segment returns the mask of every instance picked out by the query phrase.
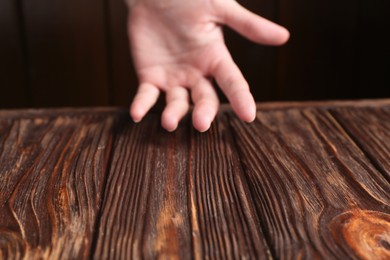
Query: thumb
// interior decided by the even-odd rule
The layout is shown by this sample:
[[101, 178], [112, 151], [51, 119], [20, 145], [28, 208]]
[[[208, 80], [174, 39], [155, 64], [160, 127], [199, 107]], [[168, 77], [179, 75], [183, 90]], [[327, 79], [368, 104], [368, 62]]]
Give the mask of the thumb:
[[289, 36], [289, 32], [285, 28], [270, 21], [251, 12], [243, 7], [235, 1], [231, 0], [225, 0], [221, 1], [218, 1], [217, 11], [218, 15], [222, 22], [242, 35], [247, 38], [254, 42], [266, 45], [281, 45], [288, 41]]

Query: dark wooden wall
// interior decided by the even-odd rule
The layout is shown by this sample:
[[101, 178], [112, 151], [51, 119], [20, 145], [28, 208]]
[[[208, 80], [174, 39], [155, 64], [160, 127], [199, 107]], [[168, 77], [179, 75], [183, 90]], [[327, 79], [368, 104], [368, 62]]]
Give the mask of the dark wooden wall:
[[[126, 8], [122, 0], [59, 0], [55, 1], [43, 0], [0, 0], [0, 107], [32, 107], [128, 105], [135, 91], [137, 82], [131, 62], [126, 34]], [[240, 37], [226, 28], [226, 40], [235, 59], [250, 83], [256, 99], [260, 101], [267, 100], [299, 100], [377, 98], [390, 97], [390, 43], [388, 39], [390, 15], [389, 1], [383, 0], [369, 1], [365, 0], [323, 1], [295, 0], [241, 0], [242, 4], [257, 13], [286, 26], [291, 31], [291, 39], [286, 46], [279, 48], [258, 46]]]

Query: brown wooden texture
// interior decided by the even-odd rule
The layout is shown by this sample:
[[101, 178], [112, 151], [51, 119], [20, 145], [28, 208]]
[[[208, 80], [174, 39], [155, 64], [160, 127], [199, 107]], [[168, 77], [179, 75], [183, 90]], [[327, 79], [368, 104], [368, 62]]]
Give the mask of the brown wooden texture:
[[389, 121], [390, 113], [390, 109], [386, 108], [382, 109], [377, 107], [378, 108], [365, 108], [353, 110], [345, 108], [338, 108], [330, 112], [338, 119], [345, 130], [362, 150], [368, 158], [382, 173], [390, 183], [390, 119]]
[[388, 233], [390, 229], [390, 188], [389, 183], [364, 154], [327, 110], [299, 109], [289, 109], [289, 110], [258, 112], [256, 123], [249, 125], [245, 125], [233, 117], [232, 122], [238, 147], [251, 189], [254, 194], [256, 207], [265, 226], [266, 234], [274, 257], [279, 258], [301, 257], [310, 259], [316, 257], [345, 259], [352, 256], [364, 258], [370, 256], [390, 257], [390, 253], [386, 245], [389, 239]]
[[0, 113], [0, 253], [0, 259], [39, 258], [88, 258], [93, 238], [95, 223], [102, 194], [111, 146], [113, 141], [112, 130], [116, 116], [105, 114], [86, 114], [69, 112], [53, 115], [49, 113], [33, 115], [29, 113], [21, 114], [17, 117], [10, 117]]
[[188, 213], [187, 200], [186, 174], [187, 170], [188, 150], [187, 129], [184, 127], [172, 134], [162, 131], [158, 125], [157, 115], [146, 118], [145, 124], [133, 125], [125, 122], [119, 130], [117, 141], [113, 153], [112, 166], [108, 178], [101, 220], [98, 227], [99, 229], [94, 257], [113, 258], [154, 258], [158, 255], [168, 257], [175, 255], [184, 259], [191, 250], [191, 241], [190, 222]]
[[29, 105], [28, 98], [29, 94], [27, 88], [28, 87], [27, 80], [26, 64], [25, 55], [23, 47], [23, 26], [20, 13], [20, 8], [18, 1], [10, 0], [2, 0], [0, 3], [0, 88], [1, 92], [0, 97], [0, 107], [25, 107]]
[[189, 186], [192, 225], [194, 245], [194, 255], [196, 259], [231, 258], [237, 259], [246, 258], [270, 257], [270, 251], [264, 239], [258, 218], [256, 214], [245, 177], [227, 121], [224, 116], [220, 116], [214, 123], [212, 128], [205, 134], [191, 132], [191, 156], [189, 160], [191, 167], [188, 180]]
[[225, 106], [208, 132], [199, 134], [192, 127], [188, 116], [174, 133], [168, 133], [159, 126], [159, 113], [152, 113], [139, 124], [131, 123], [125, 109], [80, 109], [0, 111], [0, 258], [44, 257], [73, 258], [161, 258], [176, 259], [231, 258], [274, 259], [287, 258], [388, 259], [390, 255], [390, 187], [389, 178], [390, 100], [349, 102], [259, 104], [256, 122], [249, 124], [242, 122]]
[[[193, 138], [187, 139], [190, 132], [187, 124], [171, 135], [157, 127], [158, 118], [154, 116], [147, 119], [149, 123], [139, 126], [123, 125], [118, 136], [116, 148], [113, 155], [112, 167], [108, 178], [102, 216], [100, 223], [95, 257], [112, 258], [144, 257], [149, 258], [163, 257], [184, 259], [192, 252], [195, 258], [244, 257], [268, 254], [263, 239], [248, 190], [242, 180], [243, 176], [226, 125], [218, 121], [208, 135], [192, 133]], [[210, 155], [209, 152], [213, 147], [217, 148]], [[112, 251], [113, 246], [116, 250]]]

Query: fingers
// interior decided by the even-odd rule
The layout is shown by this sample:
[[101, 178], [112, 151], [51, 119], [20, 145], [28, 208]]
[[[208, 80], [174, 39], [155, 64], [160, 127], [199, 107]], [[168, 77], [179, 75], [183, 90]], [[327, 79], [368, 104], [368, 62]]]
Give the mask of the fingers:
[[194, 108], [192, 117], [193, 125], [198, 131], [203, 132], [209, 129], [212, 121], [213, 121], [217, 113], [219, 104], [219, 100], [214, 88], [210, 82], [203, 78], [192, 88], [192, 99], [194, 103]]
[[175, 87], [168, 90], [166, 94], [166, 100], [167, 104], [163, 112], [162, 117], [162, 121], [161, 121], [163, 128], [170, 132], [174, 131], [177, 127], [179, 122], [189, 110], [189, 95], [187, 90], [183, 87]]
[[247, 122], [251, 122], [255, 120], [256, 114], [256, 107], [255, 102], [251, 93], [250, 94], [249, 86], [236, 64], [234, 62], [227, 50], [226, 51], [226, 57], [222, 59], [212, 68], [212, 72], [218, 84], [228, 99], [235, 113], [243, 120]]
[[145, 115], [156, 102], [158, 98], [160, 90], [155, 86], [151, 84], [147, 83], [142, 83], [139, 87], [136, 95], [135, 96], [130, 109], [130, 114], [134, 122], [140, 122]]
[[268, 45], [282, 45], [288, 40], [289, 36], [289, 32], [283, 27], [274, 23], [251, 12], [243, 7], [235, 1], [221, 1], [220, 6], [218, 6], [219, 14], [221, 19], [223, 23], [227, 25], [239, 33], [251, 40], [258, 43]]

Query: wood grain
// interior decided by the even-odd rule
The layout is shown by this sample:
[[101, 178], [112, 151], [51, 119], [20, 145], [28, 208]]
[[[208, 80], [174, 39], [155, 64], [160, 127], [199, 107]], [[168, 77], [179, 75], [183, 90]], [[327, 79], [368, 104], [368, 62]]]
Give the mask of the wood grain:
[[279, 259], [283, 258], [360, 259], [390, 259], [390, 187], [389, 176], [390, 100], [381, 101], [259, 104], [256, 121], [250, 124], [241, 122], [228, 107], [224, 106], [207, 133], [199, 133], [192, 128], [190, 117], [186, 117], [175, 132], [169, 134], [160, 127], [160, 113], [152, 112], [139, 124], [131, 123], [127, 110], [118, 108], [27, 110], [14, 110], [0, 111], [0, 259], [45, 258], [162, 259]]
[[105, 258], [154, 258], [158, 257], [173, 258], [185, 258], [192, 252], [189, 214], [187, 204], [187, 190], [186, 186], [188, 167], [188, 141], [187, 137], [188, 127], [182, 127], [174, 133], [170, 134], [162, 130], [157, 123], [159, 118], [155, 115], [145, 119], [144, 123], [135, 125], [128, 123], [123, 124], [119, 131], [113, 157], [104, 199], [102, 216], [100, 220], [94, 256]]
[[36, 258], [87, 258], [92, 243], [95, 223], [101, 199], [107, 166], [113, 138], [112, 132], [116, 116], [98, 115], [94, 114], [70, 116], [65, 114], [54, 116], [47, 112], [46, 116], [7, 119], [0, 114], [0, 258], [5, 259]]
[[242, 181], [243, 175], [226, 122], [218, 120], [208, 134], [191, 133], [192, 138], [188, 139], [189, 132], [188, 123], [172, 134], [162, 132], [155, 124], [157, 117], [147, 119], [145, 126], [125, 126], [119, 135], [109, 177], [103, 206], [104, 210], [99, 226], [99, 233], [95, 255], [105, 258], [140, 258], [188, 258], [190, 252], [197, 259], [207, 258], [248, 257], [266, 256], [268, 253], [255, 212], [247, 185]]
[[241, 167], [238, 154], [226, 119], [224, 115], [220, 115], [208, 132], [203, 134], [193, 131], [191, 138], [190, 161], [191, 169], [189, 177], [189, 200], [191, 211], [191, 222], [193, 235], [194, 255], [195, 259], [246, 259], [271, 258], [270, 253], [261, 230], [261, 225], [255, 211], [249, 189], [244, 177], [244, 173]]
[[[232, 116], [231, 121], [243, 165], [259, 216], [266, 225], [265, 233], [274, 257], [279, 258], [301, 257], [306, 258], [320, 257], [325, 258], [347, 258], [352, 256], [363, 258], [368, 255], [372, 258], [389, 257], [387, 246], [389, 239], [390, 187], [388, 182], [369, 160], [327, 110], [301, 109], [288, 109], [290, 110], [258, 112], [256, 122], [250, 125], [244, 124]], [[369, 220], [360, 232], [355, 226], [365, 222]], [[372, 237], [377, 237], [375, 244]], [[378, 223], [377, 229], [373, 223]]]
[[368, 108], [356, 109], [337, 108], [331, 111], [333, 116], [337, 119], [354, 141], [362, 150], [369, 159], [385, 177], [389, 183], [390, 181], [390, 160], [389, 162], [390, 154], [390, 106], [385, 107]]

